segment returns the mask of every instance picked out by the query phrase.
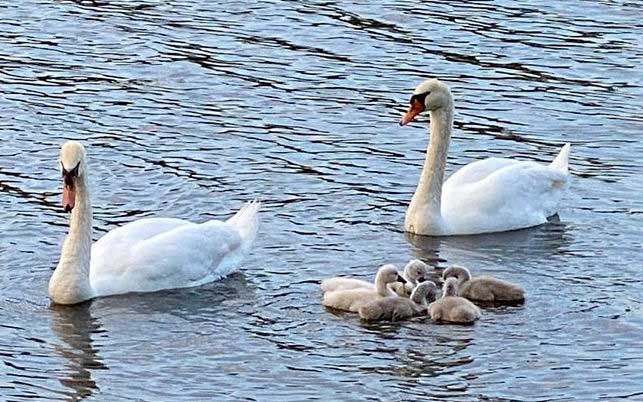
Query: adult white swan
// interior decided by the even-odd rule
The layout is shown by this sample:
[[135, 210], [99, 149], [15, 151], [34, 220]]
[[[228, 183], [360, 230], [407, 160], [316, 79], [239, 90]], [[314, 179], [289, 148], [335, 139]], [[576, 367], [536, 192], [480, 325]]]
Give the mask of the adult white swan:
[[406, 125], [424, 110], [430, 110], [430, 141], [419, 183], [406, 213], [405, 231], [422, 235], [463, 235], [505, 231], [535, 226], [546, 222], [548, 217], [555, 214], [561, 197], [568, 187], [569, 178], [568, 161], [570, 146], [566, 144], [552, 163], [545, 165], [529, 161], [520, 161], [502, 158], [490, 158], [468, 164], [453, 174], [447, 181], [443, 183], [445, 168], [453, 121], [453, 99], [448, 86], [436, 79], [429, 79], [420, 84], [413, 93], [408, 112], [401, 118], [400, 125]]
[[68, 234], [64, 242], [59, 263], [49, 282], [49, 295], [53, 302], [61, 304], [75, 304], [95, 297], [134, 292], [149, 292], [164, 289], [188, 287], [204, 284], [227, 275], [236, 268], [253, 243], [258, 227], [258, 216], [259, 202], [249, 202], [231, 218], [224, 222], [215, 220], [199, 224], [172, 218], [147, 218], [138, 220], [112, 230], [92, 245], [92, 213], [87, 181], [86, 153], [84, 147], [76, 141], [68, 141], [61, 147], [60, 158], [63, 180], [63, 206], [66, 212], [72, 212]]

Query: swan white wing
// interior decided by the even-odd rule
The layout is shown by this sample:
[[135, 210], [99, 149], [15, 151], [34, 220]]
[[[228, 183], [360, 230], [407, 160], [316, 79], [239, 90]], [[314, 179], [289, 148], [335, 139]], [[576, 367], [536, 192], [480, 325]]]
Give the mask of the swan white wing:
[[498, 170], [517, 163], [522, 163], [519, 161], [506, 158], [495, 158], [495, 157], [469, 163], [452, 174], [443, 184], [443, 190], [445, 190], [449, 187], [456, 187], [480, 181]]
[[519, 162], [508, 164], [479, 180], [458, 186], [451, 185], [444, 189], [442, 200], [442, 214], [448, 224], [448, 233], [467, 234], [503, 231], [533, 226], [546, 222], [546, 218], [556, 212], [559, 201], [568, 186], [568, 174], [554, 168], [533, 162]]
[[[124, 247], [116, 249], [99, 251], [112, 253], [110, 258], [91, 259], [90, 280], [92, 287], [98, 296], [131, 292], [144, 292], [172, 288], [195, 286], [212, 281], [226, 275], [237, 266], [239, 261], [243, 256], [241, 249], [242, 239], [236, 227], [228, 223], [217, 221], [212, 221], [202, 224], [195, 224], [184, 221], [176, 227], [141, 241], [137, 241], [127, 245], [112, 240], [111, 245], [119, 244]], [[172, 222], [165, 222], [170, 227]]]
[[91, 261], [99, 260], [104, 261], [111, 260], [115, 251], [130, 247], [139, 242], [184, 225], [191, 224], [189, 221], [172, 218], [143, 218], [113, 229], [107, 233], [92, 245], [91, 254]]

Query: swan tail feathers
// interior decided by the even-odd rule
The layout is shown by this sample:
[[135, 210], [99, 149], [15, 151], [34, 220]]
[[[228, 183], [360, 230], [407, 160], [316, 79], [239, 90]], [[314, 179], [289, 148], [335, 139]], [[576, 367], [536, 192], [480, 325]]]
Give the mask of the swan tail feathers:
[[570, 143], [566, 143], [562, 148], [558, 155], [550, 165], [553, 168], [561, 171], [568, 174], [569, 169], [569, 165]]
[[227, 220], [227, 222], [235, 227], [239, 232], [243, 243], [242, 247], [245, 249], [249, 249], [253, 242], [258, 231], [259, 223], [259, 211], [261, 203], [255, 200], [256, 201], [247, 202], [234, 216]]

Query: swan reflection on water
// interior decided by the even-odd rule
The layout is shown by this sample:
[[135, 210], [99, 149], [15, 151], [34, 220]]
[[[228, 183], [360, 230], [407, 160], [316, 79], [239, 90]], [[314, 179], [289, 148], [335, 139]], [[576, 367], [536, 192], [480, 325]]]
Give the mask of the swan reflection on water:
[[75, 401], [85, 399], [100, 390], [92, 376], [92, 370], [107, 369], [100, 358], [98, 348], [94, 346], [92, 337], [105, 332], [98, 320], [92, 316], [90, 311], [91, 301], [74, 306], [66, 306], [52, 305], [50, 309], [52, 313], [51, 329], [61, 342], [54, 347], [55, 352], [66, 360], [66, 369], [61, 371], [59, 379], [60, 383], [71, 391], [68, 400]]
[[[133, 314], [143, 316], [153, 321], [156, 315], [169, 315], [181, 319], [194, 322], [211, 321], [218, 321], [223, 317], [235, 312], [229, 305], [240, 305], [251, 304], [254, 299], [255, 287], [247, 281], [244, 274], [240, 272], [235, 272], [217, 281], [194, 287], [164, 290], [156, 292], [144, 293], [131, 293], [96, 299], [92, 303], [101, 314], [116, 317]], [[114, 322], [114, 325], [120, 326], [122, 322]], [[157, 325], [151, 321], [152, 326]]]
[[458, 263], [460, 261], [451, 261], [444, 255], [456, 252], [463, 259], [477, 259], [482, 257], [494, 260], [515, 258], [541, 260], [549, 258], [554, 255], [567, 253], [573, 239], [567, 224], [561, 222], [556, 214], [546, 224], [531, 228], [505, 232], [465, 236], [438, 237], [417, 235], [405, 232], [405, 238], [413, 247], [411, 254], [435, 267]]
[[[211, 343], [208, 354], [215, 355], [221, 350], [228, 349], [227, 344], [212, 341], [212, 336], [221, 336], [217, 329], [225, 327], [226, 320], [243, 312], [253, 311], [255, 287], [240, 273], [235, 273], [222, 280], [198, 287], [147, 293], [129, 294], [106, 297], [71, 306], [50, 305], [51, 328], [58, 340], [53, 348], [55, 354], [63, 358], [65, 365], [57, 370], [57, 379], [65, 388], [66, 400], [77, 401], [94, 398], [102, 393], [94, 375], [96, 370], [106, 370], [110, 368], [102, 361], [101, 348], [108, 358], [114, 359], [112, 364], [119, 373], [123, 366], [122, 356], [130, 365], [142, 356], [149, 356], [160, 343], [145, 343], [150, 333], [164, 333], [165, 350], [180, 349], [184, 351], [195, 348], [193, 342], [200, 340]], [[193, 324], [205, 323], [200, 334], [188, 333], [179, 334], [178, 338], [170, 336], [167, 328], [176, 327], [175, 335], [183, 330], [176, 323], [189, 322]], [[117, 344], [126, 345], [116, 356], [112, 355]], [[111, 376], [124, 374], [111, 373]]]

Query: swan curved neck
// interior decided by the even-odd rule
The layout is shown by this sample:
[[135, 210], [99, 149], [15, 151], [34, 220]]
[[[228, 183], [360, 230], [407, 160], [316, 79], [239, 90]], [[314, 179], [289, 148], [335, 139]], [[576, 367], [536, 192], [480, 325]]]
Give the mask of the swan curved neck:
[[[430, 139], [423, 168], [419, 182], [408, 209], [406, 227], [410, 232], [422, 234], [434, 234], [440, 231], [438, 228], [442, 226], [441, 206], [442, 188], [453, 121], [453, 102], [431, 112], [430, 123]], [[429, 221], [425, 222], [428, 215]]]
[[383, 297], [396, 295], [395, 294], [391, 289], [389, 289], [388, 285], [382, 276], [378, 274], [375, 280], [375, 285], [377, 293]]
[[84, 175], [76, 180], [76, 201], [71, 216], [68, 234], [64, 242], [59, 262], [49, 282], [49, 296], [56, 304], [74, 304], [92, 298], [93, 294], [89, 278], [89, 274], [92, 239], [92, 211], [88, 189]]

